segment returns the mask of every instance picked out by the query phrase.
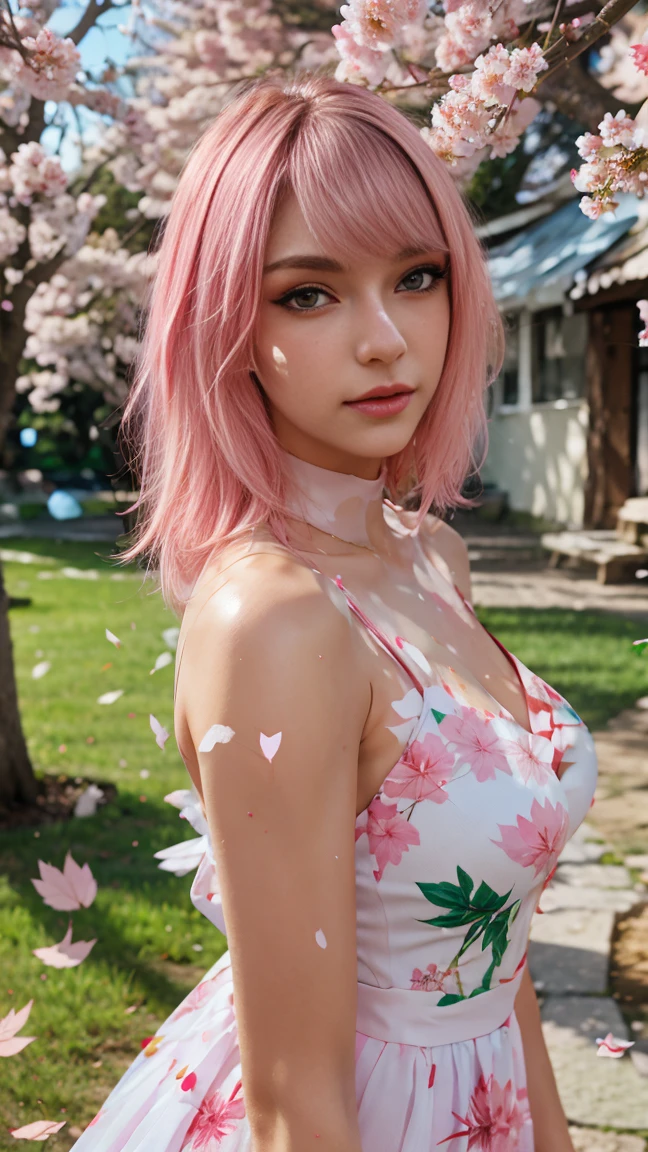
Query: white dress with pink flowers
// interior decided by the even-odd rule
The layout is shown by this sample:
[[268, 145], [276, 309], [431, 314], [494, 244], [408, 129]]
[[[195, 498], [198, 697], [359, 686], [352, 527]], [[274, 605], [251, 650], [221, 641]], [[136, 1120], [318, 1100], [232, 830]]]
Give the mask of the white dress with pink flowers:
[[[362, 1146], [367, 1152], [426, 1152], [447, 1147], [450, 1152], [534, 1152], [521, 1037], [513, 1005], [525, 964], [531, 919], [564, 845], [588, 812], [596, 786], [597, 768], [592, 736], [567, 701], [506, 650], [523, 687], [533, 731], [530, 735], [494, 699], [492, 712], [466, 705], [414, 647], [399, 637], [390, 641], [369, 620], [337, 579], [353, 612], [408, 673], [413, 685], [398, 706], [407, 748], [356, 825], [358, 1000], [356, 1044], [356, 1091]], [[242, 1081], [230, 960], [227, 951], [165, 1022], [132, 1063], [74, 1147], [74, 1152], [252, 1152]], [[185, 792], [172, 797], [202, 837], [158, 852], [170, 871], [180, 862], [199, 861], [190, 896], [194, 904], [223, 933], [225, 929], [209, 835], [195, 794]]]

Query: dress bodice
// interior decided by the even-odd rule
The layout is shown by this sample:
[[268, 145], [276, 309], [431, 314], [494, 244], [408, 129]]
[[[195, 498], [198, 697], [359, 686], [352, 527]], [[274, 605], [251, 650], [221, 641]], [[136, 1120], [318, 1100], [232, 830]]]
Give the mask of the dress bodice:
[[[442, 671], [431, 667], [423, 653], [403, 637], [386, 637], [364, 614], [338, 578], [335, 582], [344, 594], [350, 609], [409, 674], [412, 687], [391, 705], [400, 722], [390, 729], [406, 741], [403, 752], [367, 808], [357, 816], [355, 834], [359, 1018], [371, 1036], [390, 1027], [384, 1016], [396, 1021], [401, 1041], [426, 1029], [425, 1011], [433, 1007], [435, 1033], [442, 1036], [445, 1022], [456, 1039], [463, 1018], [474, 1031], [475, 998], [487, 993], [488, 1012], [511, 1003], [525, 962], [531, 918], [565, 843], [584, 818], [592, 802], [598, 773], [593, 739], [581, 719], [563, 697], [504, 648], [515, 669], [526, 700], [532, 731], [523, 728], [492, 698], [492, 710], [470, 706], [444, 681]], [[197, 794], [184, 790], [168, 797], [200, 834], [199, 838], [157, 852], [163, 868], [182, 873], [199, 865], [190, 891], [193, 904], [226, 935], [215, 860]], [[425, 998], [401, 995], [392, 1005], [393, 993], [425, 993]]]

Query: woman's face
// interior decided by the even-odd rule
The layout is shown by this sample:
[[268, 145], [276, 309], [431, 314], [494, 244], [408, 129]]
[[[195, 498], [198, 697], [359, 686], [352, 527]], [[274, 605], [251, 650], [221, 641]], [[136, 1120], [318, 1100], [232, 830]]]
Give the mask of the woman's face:
[[[323, 251], [312, 237], [293, 194], [288, 195], [277, 210], [267, 245], [261, 301], [254, 345], [257, 375], [267, 398], [276, 435], [285, 450], [315, 465], [372, 479], [378, 477], [381, 460], [402, 450], [412, 437], [439, 383], [445, 358], [450, 319], [446, 252], [433, 250], [349, 260], [343, 254]], [[389, 392], [412, 391], [389, 406], [384, 398], [372, 407], [353, 405], [358, 398], [379, 386], [389, 386]]]

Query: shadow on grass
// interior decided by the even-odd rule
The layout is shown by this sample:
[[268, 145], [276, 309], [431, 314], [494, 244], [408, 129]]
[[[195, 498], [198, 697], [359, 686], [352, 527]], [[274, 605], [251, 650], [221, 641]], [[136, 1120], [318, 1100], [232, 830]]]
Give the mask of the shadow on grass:
[[[109, 541], [59, 540], [55, 538], [33, 537], [9, 537], [0, 539], [0, 551], [19, 552], [26, 552], [42, 558], [45, 563], [51, 561], [62, 566], [72, 566], [82, 569], [96, 568], [107, 572], [124, 572], [133, 575], [144, 574], [136, 563], [124, 565], [110, 558], [112, 553], [119, 554], [126, 547], [126, 541], [120, 538], [114, 542]], [[33, 563], [24, 567], [32, 568]]]
[[[82, 964], [87, 975], [92, 968], [102, 966], [121, 972], [137, 989], [138, 996], [146, 1000], [149, 1010], [165, 1016], [176, 1008], [189, 989], [175, 978], [185, 964], [188, 975], [195, 976], [197, 958], [186, 939], [188, 927], [197, 929], [189, 934], [192, 938], [206, 931], [210, 946], [203, 965], [208, 968], [226, 948], [225, 938], [192, 907], [189, 892], [192, 875], [181, 877], [160, 870], [152, 854], [160, 848], [196, 835], [167, 803], [149, 802], [145, 816], [136, 796], [123, 793], [117, 801], [101, 809], [95, 817], [39, 826], [37, 839], [33, 829], [19, 829], [3, 833], [0, 868], [34, 925], [41, 925], [52, 944], [63, 937], [70, 915], [73, 919], [73, 940], [97, 938], [97, 943]], [[30, 880], [39, 877], [38, 859], [61, 868], [68, 849], [78, 864], [88, 863], [98, 884], [98, 896], [90, 908], [70, 913], [57, 911], [46, 905]], [[165, 918], [177, 929], [167, 936], [163, 926]], [[169, 957], [171, 973], [165, 974], [161, 961]], [[138, 906], [138, 901], [149, 909], [148, 919]]]

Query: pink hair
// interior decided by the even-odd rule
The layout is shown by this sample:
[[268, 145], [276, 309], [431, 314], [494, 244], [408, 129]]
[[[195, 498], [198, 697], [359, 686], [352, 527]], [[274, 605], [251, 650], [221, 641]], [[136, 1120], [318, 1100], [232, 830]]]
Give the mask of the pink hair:
[[290, 79], [274, 74], [246, 85], [194, 144], [176, 187], [159, 252], [159, 261], [150, 296], [148, 320], [122, 422], [123, 431], [136, 423], [134, 466], [140, 482], [140, 496], [128, 511], [142, 507], [134, 544], [117, 557], [123, 564], [146, 552], [158, 564], [163, 599], [180, 613], [203, 566], [239, 531], [265, 521], [279, 541], [286, 543], [285, 482], [281, 454], [261, 393], [252, 376], [254, 335], [265, 250], [273, 215], [283, 193], [292, 190], [316, 239], [330, 252], [389, 254], [409, 244], [449, 251], [451, 322], [447, 352], [439, 386], [410, 443], [387, 461], [387, 487], [393, 500], [420, 494], [422, 520], [427, 509], [470, 504], [460, 493], [477, 442], [487, 445], [483, 392], [502, 364], [502, 329], [485, 262], [467, 211], [443, 162], [436, 157], [414, 124], [376, 93], [308, 71]]

